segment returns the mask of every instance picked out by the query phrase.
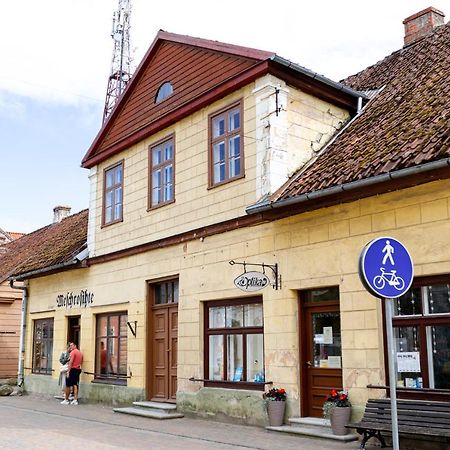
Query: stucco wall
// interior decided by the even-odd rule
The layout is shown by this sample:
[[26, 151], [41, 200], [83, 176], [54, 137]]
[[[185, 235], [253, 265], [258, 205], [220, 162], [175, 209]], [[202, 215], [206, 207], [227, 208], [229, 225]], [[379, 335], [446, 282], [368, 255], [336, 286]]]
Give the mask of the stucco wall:
[[[244, 215], [247, 206], [256, 202], [262, 195], [273, 192], [287, 180], [289, 175], [313, 156], [313, 151], [321, 148], [336, 131], [349, 117], [348, 112], [291, 87], [287, 87], [281, 80], [268, 75], [180, 121], [171, 127], [159, 132], [100, 164], [91, 170], [91, 180], [89, 230], [89, 243], [92, 256], [111, 252]], [[245, 163], [245, 178], [208, 190], [208, 119], [209, 115], [241, 99], [243, 107], [243, 143]], [[148, 147], [173, 133], [175, 142], [175, 203], [147, 212], [148, 182]], [[103, 186], [103, 172], [105, 168], [124, 159], [123, 222], [101, 228], [101, 221]], [[276, 114], [275, 87], [283, 84], [283, 90], [280, 99], [280, 113]]]
[[[369, 396], [381, 395], [379, 391], [368, 392], [367, 383], [384, 383], [384, 370], [382, 336], [381, 303], [366, 292], [359, 280], [357, 269], [358, 256], [364, 245], [372, 238], [386, 234], [401, 240], [408, 248], [414, 261], [416, 276], [450, 273], [450, 248], [448, 241], [450, 234], [449, 205], [450, 181], [445, 180], [316, 211], [273, 222], [221, 234], [83, 269], [31, 280], [30, 299], [27, 333], [27, 367], [31, 364], [30, 351], [32, 340], [30, 319], [55, 316], [54, 362], [64, 346], [68, 314], [81, 314], [81, 346], [86, 358], [84, 370], [93, 371], [95, 312], [127, 310], [131, 321], [138, 320], [137, 338], [128, 333], [128, 364], [133, 374], [128, 386], [139, 389], [144, 387], [145, 361], [146, 281], [164, 276], [179, 274], [180, 291], [178, 357], [178, 389], [192, 405], [202, 383], [188, 381], [191, 376], [203, 378], [203, 301], [239, 297], [245, 295], [234, 286], [233, 279], [241, 273], [239, 266], [229, 266], [229, 260], [272, 264], [277, 262], [283, 277], [283, 288], [278, 291], [268, 288], [263, 291], [266, 377], [288, 391], [289, 415], [299, 415], [298, 290], [337, 285], [340, 291], [344, 386], [349, 392], [357, 414]], [[93, 306], [84, 309], [50, 311], [57, 294], [85, 289], [95, 293]], [[89, 378], [83, 374], [83, 381], [88, 382]]]

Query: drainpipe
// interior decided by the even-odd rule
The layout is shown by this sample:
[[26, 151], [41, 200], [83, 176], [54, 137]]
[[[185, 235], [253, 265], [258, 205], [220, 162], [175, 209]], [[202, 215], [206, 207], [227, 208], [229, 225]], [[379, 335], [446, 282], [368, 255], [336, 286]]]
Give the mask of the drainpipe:
[[22, 387], [24, 380], [24, 369], [25, 337], [26, 319], [26, 315], [28, 295], [27, 286], [14, 286], [14, 280], [10, 280], [10, 288], [15, 289], [22, 290], [22, 302], [21, 319], [20, 336], [19, 351], [18, 374], [18, 386]]

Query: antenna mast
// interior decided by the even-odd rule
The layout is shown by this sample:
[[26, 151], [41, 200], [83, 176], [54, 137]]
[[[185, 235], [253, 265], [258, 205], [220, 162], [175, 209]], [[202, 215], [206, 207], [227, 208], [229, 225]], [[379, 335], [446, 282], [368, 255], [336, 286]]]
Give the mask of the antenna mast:
[[118, 9], [113, 14], [112, 27], [111, 36], [114, 42], [111, 71], [108, 82], [103, 118], [103, 124], [110, 114], [116, 102], [124, 90], [132, 75], [132, 62], [130, 48], [130, 26], [131, 0], [118, 0]]

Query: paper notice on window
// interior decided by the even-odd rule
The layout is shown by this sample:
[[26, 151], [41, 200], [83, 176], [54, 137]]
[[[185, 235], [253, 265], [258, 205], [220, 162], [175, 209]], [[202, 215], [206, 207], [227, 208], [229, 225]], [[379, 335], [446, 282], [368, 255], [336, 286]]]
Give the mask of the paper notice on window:
[[323, 343], [326, 344], [333, 344], [333, 328], [331, 327], [323, 327]]
[[329, 367], [328, 363], [328, 359], [321, 359], [319, 365], [320, 368], [327, 368]]
[[317, 344], [323, 344], [324, 342], [324, 335], [322, 334], [315, 334], [314, 337], [314, 343]]
[[328, 356], [328, 367], [331, 368], [341, 368], [341, 357], [339, 356]]
[[397, 352], [397, 360], [398, 372], [405, 372], [416, 373], [421, 372], [420, 361], [420, 352]]

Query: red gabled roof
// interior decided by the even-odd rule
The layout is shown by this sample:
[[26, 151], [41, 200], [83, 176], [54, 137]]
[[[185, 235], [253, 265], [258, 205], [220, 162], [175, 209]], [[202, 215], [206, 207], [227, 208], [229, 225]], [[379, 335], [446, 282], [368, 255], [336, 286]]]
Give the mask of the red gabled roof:
[[[95, 139], [82, 162], [83, 167], [91, 167], [111, 155], [166, 126], [172, 119], [168, 115], [179, 109], [185, 115], [193, 109], [183, 108], [194, 100], [217, 89], [228, 81], [248, 71], [275, 54], [274, 53], [224, 43], [159, 31], [157, 35], [112, 113]], [[166, 81], [171, 81], [175, 92], [168, 98], [158, 104], [154, 102], [157, 90]], [[201, 102], [197, 102], [195, 110], [201, 106]], [[232, 88], [237, 88], [238, 81]]]
[[[92, 144], [82, 162], [82, 167], [89, 168], [170, 125], [262, 76], [267, 73], [271, 73], [306, 92], [350, 110], [355, 109], [358, 94], [354, 91], [269, 52], [208, 40], [179, 35], [160, 31], [142, 61], [111, 114]], [[166, 81], [172, 82], [174, 93], [161, 102], [155, 105], [155, 98], [158, 88]]]

